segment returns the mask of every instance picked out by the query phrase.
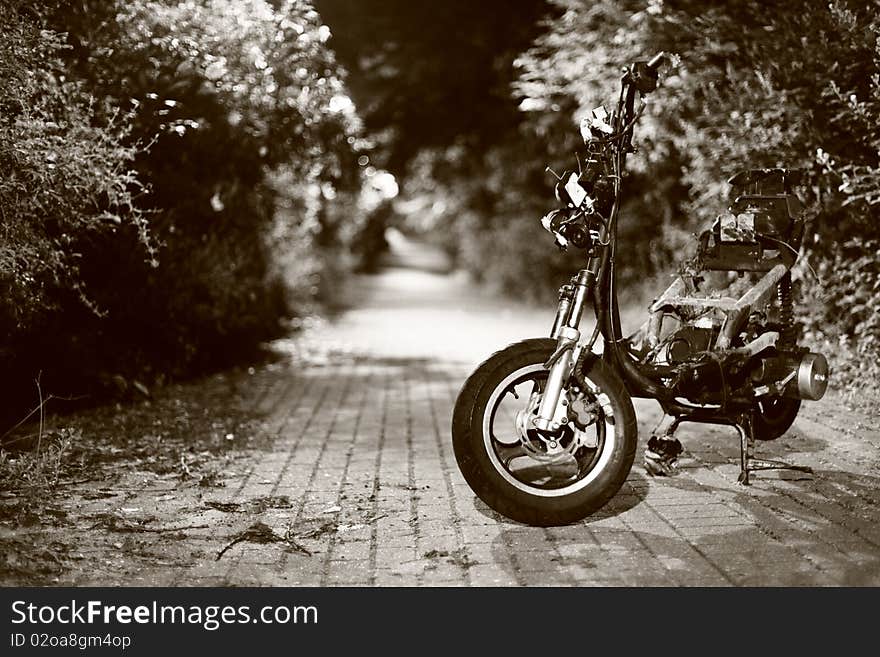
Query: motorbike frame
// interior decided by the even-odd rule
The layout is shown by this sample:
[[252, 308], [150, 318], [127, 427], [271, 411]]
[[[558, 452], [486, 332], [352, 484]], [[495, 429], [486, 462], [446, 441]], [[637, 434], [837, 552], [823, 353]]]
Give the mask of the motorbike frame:
[[[615, 256], [623, 174], [631, 145], [634, 126], [641, 112], [634, 109], [637, 90], [646, 94], [637, 76], [639, 70], [630, 66], [621, 79], [621, 91], [614, 117], [614, 133], [618, 136], [612, 146], [615, 163], [614, 200], [608, 221], [600, 227], [593, 247], [589, 249], [586, 266], [561, 288], [556, 315], [550, 336], [557, 340], [557, 348], [545, 364], [550, 372], [534, 425], [541, 431], [552, 432], [559, 428], [553, 421], [554, 412], [564, 386], [571, 377], [579, 378], [589, 359], [601, 357], [592, 350], [599, 333], [603, 339], [602, 358], [621, 379], [632, 397], [655, 399], [673, 420], [666, 432], [668, 437], [684, 422], [718, 424], [736, 427], [740, 438], [740, 484], [749, 485], [749, 473], [757, 470], [784, 469], [811, 472], [811, 468], [754, 457], [755, 438], [753, 428], [757, 406], [755, 399], [732, 397], [720, 405], [696, 405], [682, 401], [660, 379], [659, 366], [640, 363], [631, 356], [624, 345], [615, 277]], [[717, 349], [728, 348], [752, 310], [767, 303], [796, 261], [798, 253], [781, 251], [775, 262], [749, 290], [733, 303], [729, 300], [717, 306], [726, 316], [716, 345]], [[663, 305], [687, 290], [683, 278], [678, 277], [652, 306], [645, 326], [650, 340], [659, 335]], [[587, 344], [581, 344], [579, 327], [586, 305], [593, 305], [597, 324]]]

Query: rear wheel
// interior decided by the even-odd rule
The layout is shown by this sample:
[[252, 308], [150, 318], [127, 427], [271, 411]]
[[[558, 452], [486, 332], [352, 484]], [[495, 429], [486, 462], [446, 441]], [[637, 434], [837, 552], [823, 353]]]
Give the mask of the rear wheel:
[[801, 400], [783, 397], [769, 397], [758, 403], [753, 422], [753, 435], [758, 440], [767, 441], [774, 440], [785, 434], [794, 422], [801, 406]]
[[458, 396], [453, 414], [452, 435], [456, 458], [465, 479], [480, 499], [496, 511], [514, 520], [540, 526], [564, 524], [576, 521], [598, 510], [616, 494], [631, 469], [636, 450], [637, 430], [632, 402], [621, 381], [599, 361], [593, 362], [584, 373], [585, 390], [572, 382], [562, 395], [554, 419], [562, 426], [557, 432], [539, 433], [530, 421], [536, 414], [549, 372], [543, 365], [555, 348], [556, 342], [550, 338], [527, 340], [512, 345], [494, 355], [478, 367], [468, 379]]

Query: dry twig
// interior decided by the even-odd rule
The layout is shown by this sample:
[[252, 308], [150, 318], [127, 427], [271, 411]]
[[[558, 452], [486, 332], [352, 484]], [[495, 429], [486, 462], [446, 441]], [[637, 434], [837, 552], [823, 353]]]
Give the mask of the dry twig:
[[219, 551], [216, 558], [218, 560], [230, 549], [235, 545], [241, 542], [250, 542], [262, 544], [275, 543], [284, 543], [294, 550], [305, 554], [311, 557], [311, 552], [296, 542], [289, 531], [285, 537], [280, 536], [264, 523], [259, 521], [234, 536], [232, 541]]

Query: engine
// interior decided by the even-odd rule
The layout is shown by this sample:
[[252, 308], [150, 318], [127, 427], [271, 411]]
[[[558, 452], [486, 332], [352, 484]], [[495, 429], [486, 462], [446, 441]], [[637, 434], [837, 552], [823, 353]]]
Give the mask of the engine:
[[702, 404], [722, 404], [733, 397], [754, 399], [766, 396], [813, 400], [821, 399], [827, 390], [829, 369], [827, 361], [822, 354], [814, 353], [790, 343], [790, 331], [778, 324], [750, 325], [748, 331], [742, 333], [734, 347], [729, 349], [715, 349], [721, 326], [721, 322], [709, 317], [691, 321], [679, 316], [679, 327], [666, 336], [651, 359], [668, 373], [667, 384], [675, 390], [677, 396]]

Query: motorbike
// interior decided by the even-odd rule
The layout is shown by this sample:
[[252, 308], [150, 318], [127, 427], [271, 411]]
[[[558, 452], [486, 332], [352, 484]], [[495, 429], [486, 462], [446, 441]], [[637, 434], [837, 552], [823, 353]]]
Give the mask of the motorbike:
[[[803, 206], [795, 191], [803, 173], [785, 168], [744, 170], [729, 178], [731, 205], [697, 237], [693, 256], [682, 263], [672, 283], [650, 304], [644, 324], [630, 336], [622, 336], [616, 273], [619, 217], [627, 155], [633, 151], [634, 129], [645, 108], [645, 98], [658, 87], [660, 68], [668, 56], [661, 52], [648, 61], [637, 61], [624, 68], [615, 109], [610, 114], [600, 106], [580, 123], [586, 151], [576, 170], [559, 175], [555, 190], [559, 206], [540, 220], [559, 248], [582, 250], [586, 265], [560, 288], [557, 310], [549, 336], [522, 340], [495, 353], [472, 371], [456, 398], [451, 425], [454, 451], [460, 471], [475, 494], [491, 508], [510, 519], [536, 526], [567, 524], [583, 519], [603, 507], [620, 489], [632, 469], [639, 441], [633, 397], [655, 399], [671, 421], [664, 433], [650, 436], [644, 458], [648, 474], [672, 474], [680, 446], [673, 433], [684, 421], [735, 426], [740, 442], [739, 484], [749, 485], [751, 472], [768, 469], [810, 469], [755, 457], [756, 441], [776, 440], [790, 428], [804, 400], [820, 400], [828, 386], [829, 366], [824, 356], [798, 344], [791, 270], [799, 256], [805, 228]], [[737, 297], [715, 283], [719, 278], [747, 283]], [[588, 336], [580, 327], [587, 306], [592, 306], [597, 321]]]

